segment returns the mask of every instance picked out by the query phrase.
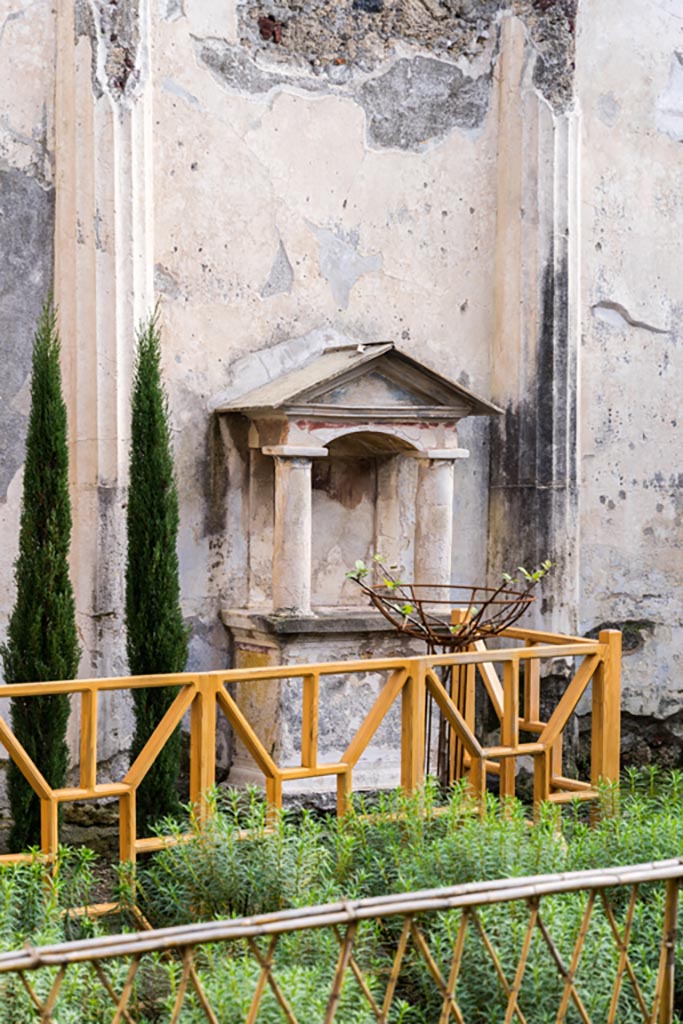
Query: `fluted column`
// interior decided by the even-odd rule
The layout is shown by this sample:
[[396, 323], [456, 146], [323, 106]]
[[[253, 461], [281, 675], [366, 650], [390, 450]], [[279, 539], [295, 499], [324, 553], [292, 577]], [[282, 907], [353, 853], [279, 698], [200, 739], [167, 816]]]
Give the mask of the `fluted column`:
[[[503, 20], [498, 74], [499, 102], [498, 179], [495, 259], [494, 324], [491, 371], [492, 396], [506, 414], [492, 422], [488, 562], [492, 581], [519, 563], [535, 567], [548, 557], [562, 567], [544, 582], [543, 620], [535, 624], [558, 631], [576, 632], [578, 600], [578, 509], [577, 466], [578, 452], [577, 413], [580, 319], [578, 295], [580, 235], [579, 115], [576, 110], [553, 109], [537, 88], [534, 74], [539, 59], [519, 18], [510, 17]], [[541, 615], [539, 601], [531, 617]]]

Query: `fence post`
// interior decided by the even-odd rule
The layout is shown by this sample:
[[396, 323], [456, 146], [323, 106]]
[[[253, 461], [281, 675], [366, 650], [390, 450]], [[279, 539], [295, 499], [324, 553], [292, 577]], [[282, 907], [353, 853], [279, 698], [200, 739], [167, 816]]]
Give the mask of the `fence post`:
[[135, 863], [136, 859], [136, 790], [132, 786], [128, 793], [121, 795], [119, 799], [119, 858], [121, 862], [128, 862]]
[[[501, 746], [516, 749], [519, 744], [519, 661], [516, 657], [503, 662], [503, 690], [504, 694], [503, 717], [501, 725]], [[500, 758], [499, 791], [501, 798], [514, 797], [515, 793], [515, 777], [516, 757]]]
[[190, 739], [190, 800], [201, 820], [206, 817], [207, 809], [205, 795], [215, 782], [216, 736], [216, 696], [217, 678], [211, 674], [200, 674], [197, 678], [197, 691], [191, 706]]
[[599, 642], [604, 648], [602, 659], [593, 677], [592, 686], [591, 780], [594, 785], [601, 779], [614, 782], [618, 781], [620, 764], [620, 718], [621, 696], [621, 649], [622, 639], [621, 632], [617, 630], [604, 630], [599, 633]]
[[40, 799], [41, 811], [41, 848], [43, 853], [49, 856], [53, 856], [57, 853], [59, 844], [58, 831], [58, 811], [59, 807], [58, 802], [54, 799], [49, 797]]
[[407, 665], [408, 675], [402, 689], [401, 720], [401, 787], [406, 792], [412, 792], [424, 782], [425, 704], [425, 666], [424, 659], [411, 659]]
[[662, 953], [658, 983], [660, 996], [658, 1024], [671, 1024], [673, 1019], [675, 978], [676, 946], [676, 938], [679, 896], [679, 878], [673, 878], [666, 881], [666, 894], [664, 924], [662, 939]]
[[83, 789], [94, 789], [97, 783], [97, 733], [98, 691], [93, 688], [81, 692], [80, 709], [81, 713], [80, 728], [80, 784]]

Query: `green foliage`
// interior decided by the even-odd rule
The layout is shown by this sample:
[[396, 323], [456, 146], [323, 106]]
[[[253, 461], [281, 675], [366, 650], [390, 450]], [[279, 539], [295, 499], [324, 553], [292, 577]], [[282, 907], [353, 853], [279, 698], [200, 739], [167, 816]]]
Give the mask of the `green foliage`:
[[[141, 329], [138, 336], [132, 399], [132, 421], [130, 459], [130, 482], [127, 512], [128, 548], [126, 574], [126, 609], [127, 651], [130, 670], [133, 675], [182, 672], [185, 668], [188, 651], [188, 632], [184, 626], [179, 600], [178, 558], [176, 548], [179, 519], [167, 401], [161, 378], [159, 329], [156, 312]], [[175, 787], [180, 765], [180, 730], [176, 729], [138, 789], [137, 802], [138, 831], [145, 834], [151, 822], [179, 810]], [[172, 687], [134, 690], [136, 726], [131, 749], [131, 760], [137, 756], [178, 692]]]
[[[605, 786], [598, 823], [589, 826], [587, 806], [578, 803], [567, 809], [546, 805], [533, 824], [521, 804], [489, 797], [483, 819], [474, 814], [465, 787], [455, 787], [445, 808], [439, 805], [439, 787], [431, 781], [418, 794], [387, 793], [371, 803], [359, 798], [346, 819], [317, 821], [306, 814], [299, 818], [285, 812], [270, 822], [260, 797], [229, 792], [213, 796], [212, 815], [205, 833], [191, 821], [195, 837], [187, 844], [167, 847], [139, 870], [129, 898], [141, 901], [146, 915], [155, 926], [178, 924], [194, 920], [273, 911], [286, 907], [501, 878], [628, 864], [678, 855], [683, 843], [683, 776], [640, 773], [627, 779], [618, 800], [614, 789]], [[278, 944], [276, 975], [298, 998], [329, 992], [329, 973], [338, 951], [325, 931], [286, 936]], [[505, 999], [480, 939], [471, 928], [458, 985], [458, 998], [468, 1021], [491, 1024], [503, 1018]], [[597, 908], [581, 962], [591, 967], [579, 975], [582, 995], [594, 1020], [606, 1019], [618, 957], [605, 914]], [[663, 889], [648, 886], [634, 916], [630, 957], [650, 999], [654, 984], [663, 915]], [[442, 1003], [424, 962], [409, 945], [392, 1020], [425, 1024], [438, 1019]], [[363, 922], [353, 953], [375, 992], [383, 993], [401, 925], [399, 918]], [[521, 992], [522, 1006], [534, 1008], [534, 1022], [554, 1021], [562, 985], [542, 939], [536, 935]], [[480, 916], [508, 977], [513, 977], [528, 923], [528, 907], [515, 903], [481, 908]], [[227, 1021], [239, 1020], [255, 977], [253, 962], [237, 958], [224, 961], [216, 948], [216, 965], [201, 976], [212, 989]], [[565, 962], [569, 963], [585, 906], [586, 894], [570, 893], [542, 901], [543, 918]], [[420, 926], [442, 971], [448, 972], [459, 917], [448, 913], [421, 917]], [[640, 1019], [630, 985], [623, 986], [618, 1018], [627, 1024]], [[612, 894], [617, 920], [623, 925], [628, 895]], [[355, 1002], [340, 1019], [366, 1021], [365, 1010]], [[314, 1000], [306, 1020], [323, 1020], [322, 1010]], [[163, 831], [178, 836], [185, 828], [166, 821]], [[349, 1000], [357, 990], [349, 980], [344, 987]], [[238, 829], [252, 830], [250, 839], [237, 839]], [[274, 1003], [263, 1018], [278, 1020]]]
[[[184, 923], [192, 919], [210, 919], [228, 916], [244, 916], [308, 904], [321, 898], [321, 880], [328, 875], [329, 852], [324, 841], [324, 829], [320, 821], [305, 812], [295, 823], [284, 813], [271, 820], [261, 795], [255, 789], [244, 793], [230, 790], [212, 795], [212, 812], [207, 823], [202, 825], [193, 817], [189, 818], [192, 841], [170, 846], [139, 870], [131, 884], [124, 869], [122, 879], [126, 898], [154, 920], [168, 925]], [[184, 834], [187, 830], [171, 820], [163, 822], [163, 832], [174, 837]], [[240, 831], [247, 829], [249, 838], [240, 838]]]
[[72, 917], [63, 912], [68, 908], [82, 908], [92, 902], [91, 895], [95, 880], [93, 870], [96, 857], [89, 849], [60, 847], [53, 865], [49, 867], [44, 857], [37, 850], [30, 861], [0, 866], [0, 950], [10, 950], [27, 944], [36, 945], [60, 942], [91, 935], [95, 926], [88, 917]]
[[[2, 655], [6, 683], [34, 682], [75, 678], [80, 655], [75, 619], [74, 602], [68, 567], [71, 520], [68, 481], [67, 415], [61, 391], [60, 348], [54, 308], [49, 300], [44, 305], [34, 340], [30, 411], [26, 448], [18, 556], [15, 566], [16, 598]], [[65, 739], [70, 703], [66, 694], [41, 697], [14, 698], [11, 703], [11, 719], [15, 735], [53, 787], [64, 785], [68, 763], [68, 750]], [[17, 851], [40, 841], [40, 802], [12, 761], [8, 770], [8, 786], [13, 825], [9, 843]]]
[[[483, 819], [475, 815], [464, 787], [456, 786], [444, 807], [434, 782], [413, 796], [391, 792], [372, 802], [359, 799], [343, 821], [283, 813], [272, 820], [257, 793], [213, 792], [208, 828], [190, 820], [191, 842], [163, 849], [133, 874], [122, 871], [122, 885], [130, 899], [141, 900], [153, 926], [263, 912], [321, 902], [504, 877], [599, 867], [678, 855], [683, 837], [683, 773], [629, 772], [619, 793], [605, 786], [598, 821], [590, 828], [587, 805], [547, 806], [532, 824], [520, 804], [489, 798]], [[55, 877], [46, 879], [41, 861], [0, 869], [0, 946], [58, 942], [87, 927], [94, 934], [103, 925], [64, 916], [61, 909], [86, 903], [93, 880], [90, 855], [60, 850]], [[338, 941], [328, 928], [281, 935], [274, 957], [273, 973], [299, 1021], [322, 1024], [339, 952]], [[195, 965], [202, 986], [220, 1022], [242, 1024], [248, 1013], [261, 969], [244, 943], [202, 946]], [[469, 925], [456, 995], [467, 1024], [498, 1024], [504, 1018], [505, 995], [473, 922]], [[577, 985], [592, 1020], [606, 1020], [619, 958], [607, 918], [597, 903], [577, 973]], [[179, 956], [156, 954], [143, 959], [132, 989], [130, 1009], [135, 1020], [167, 1021], [181, 982], [182, 964]], [[663, 917], [663, 887], [644, 886], [633, 917], [629, 956], [650, 1006], [654, 989]], [[426, 965], [409, 941], [390, 1018], [392, 1024], [430, 1024], [439, 1019], [442, 1001]], [[401, 917], [361, 921], [352, 953], [376, 999], [381, 1005], [402, 925]], [[527, 1019], [537, 1024], [554, 1022], [563, 984], [539, 933], [535, 932], [519, 998]], [[105, 1024], [113, 1010], [87, 964], [68, 968], [54, 1019], [67, 1023]], [[522, 902], [479, 907], [478, 914], [509, 981], [514, 976], [527, 929], [530, 909]], [[541, 901], [542, 918], [565, 964], [569, 963], [587, 901], [585, 893], [564, 893]], [[447, 976], [459, 925], [459, 913], [421, 914], [416, 921], [443, 976]], [[18, 977], [0, 976], [0, 1024], [28, 1024], [34, 1014]], [[371, 1024], [375, 1018], [349, 971], [342, 988], [337, 1017], [346, 1024]], [[629, 981], [625, 977], [616, 1018], [621, 1024], [643, 1021]], [[273, 993], [266, 988], [257, 1020], [273, 1024], [284, 1019]], [[180, 1018], [188, 1024], [200, 1024], [206, 1017], [190, 989]], [[110, 960], [105, 967], [115, 990], [121, 991], [130, 962]], [[28, 975], [44, 1000], [55, 977], [55, 967]], [[618, 927], [623, 929], [627, 908], [627, 892], [610, 892]], [[167, 820], [162, 831], [177, 838], [185, 828]], [[265, 957], [268, 936], [255, 940]], [[243, 828], [251, 832], [250, 838], [237, 838]], [[567, 1020], [579, 1019], [572, 1008]]]
[[[529, 570], [522, 566], [518, 566], [517, 570], [530, 587], [545, 577], [555, 565], [551, 560], [544, 560], [539, 567], [533, 570]], [[513, 578], [511, 574], [507, 572], [503, 572], [502, 576], [504, 583], [515, 583], [520, 582], [515, 578]]]
[[[92, 902], [95, 855], [89, 850], [60, 847], [55, 862], [50, 866], [38, 852], [30, 862], [0, 866], [0, 948], [4, 950], [18, 949], [26, 945], [51, 945], [74, 939], [89, 938], [100, 934], [101, 924], [81, 914], [69, 915], [68, 910], [81, 910]], [[112, 1018], [112, 1003], [87, 964], [76, 964], [69, 968], [60, 990], [58, 1007], [52, 1019], [62, 1024], [108, 1024]], [[0, 1024], [35, 1024], [36, 1013], [17, 974], [1, 974], [0, 979]], [[42, 1001], [46, 1001], [57, 972], [57, 968], [46, 968], [29, 974], [27, 978]], [[112, 962], [106, 968], [114, 987], [120, 991], [129, 967], [125, 962]]]

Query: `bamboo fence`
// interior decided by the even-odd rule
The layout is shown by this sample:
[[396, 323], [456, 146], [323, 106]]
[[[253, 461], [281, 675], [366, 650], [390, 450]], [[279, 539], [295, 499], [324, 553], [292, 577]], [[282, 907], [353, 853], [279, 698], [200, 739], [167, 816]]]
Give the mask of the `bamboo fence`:
[[[243, 964], [250, 959], [259, 968], [245, 1024], [257, 1023], [267, 990], [275, 998], [282, 1019], [292, 1024], [310, 1024], [310, 1020], [294, 1014], [276, 954], [280, 939], [293, 933], [326, 929], [334, 936], [340, 952], [328, 973], [331, 978], [323, 1024], [338, 1022], [343, 987], [355, 985], [373, 1020], [385, 1024], [390, 1019], [403, 971], [411, 960], [424, 964], [441, 1001], [439, 1024], [452, 1020], [467, 1024], [467, 1017], [458, 1000], [467, 941], [474, 939], [488, 962], [504, 1002], [504, 1022], [533, 1022], [534, 1006], [524, 1005], [524, 977], [531, 964], [532, 941], [536, 936], [549, 954], [558, 978], [555, 1015], [556, 1024], [566, 1021], [571, 1007], [583, 1024], [598, 1024], [587, 1007], [593, 966], [582, 957], [592, 925], [601, 916], [616, 950], [613, 977], [600, 979], [611, 986], [609, 1012], [600, 1024], [618, 1023], [624, 990], [629, 986], [639, 1019], [646, 1024], [672, 1024], [674, 1009], [675, 953], [679, 885], [683, 876], [683, 860], [675, 859], [626, 867], [500, 880], [302, 908], [247, 918], [217, 921], [136, 933], [112, 935], [0, 954], [0, 989], [3, 976], [17, 974], [27, 998], [43, 1024], [56, 1020], [59, 998], [69, 971], [85, 963], [111, 1002], [113, 1024], [124, 1020], [133, 1024], [145, 1015], [145, 996], [135, 986], [146, 958], [164, 956], [180, 963], [180, 978], [163, 1019], [178, 1024], [185, 1010], [212, 1024], [220, 1022], [220, 1009], [213, 1005], [203, 967], [207, 948], [220, 951], [217, 970], [228, 956]], [[658, 949], [652, 949], [652, 963], [641, 966], [641, 978], [629, 954], [633, 922], [643, 886], [664, 885], [663, 923]], [[482, 908], [505, 903], [519, 903], [527, 917], [518, 958], [512, 970], [495, 949], [500, 936], [488, 933]], [[585, 906], [569, 957], [561, 952], [552, 935], [543, 900], [569, 893], [584, 893]], [[392, 964], [380, 984], [364, 961], [360, 937], [365, 922], [386, 922], [398, 918], [402, 928], [386, 929], [394, 944], [385, 951]], [[446, 952], [429, 947], [429, 918], [436, 914], [455, 916], [450, 933], [456, 937]], [[120, 960], [127, 971], [118, 991], [106, 967]], [[40, 989], [35, 980], [41, 972], [49, 977]], [[614, 909], [620, 895], [621, 909]]]

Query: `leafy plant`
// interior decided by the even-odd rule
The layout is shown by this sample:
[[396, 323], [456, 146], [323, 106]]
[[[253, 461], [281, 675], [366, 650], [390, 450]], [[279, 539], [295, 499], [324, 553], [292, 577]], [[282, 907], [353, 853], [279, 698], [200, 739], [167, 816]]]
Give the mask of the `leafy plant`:
[[[655, 792], [645, 772], [628, 782], [616, 807], [612, 788], [603, 788], [602, 815], [590, 826], [585, 804], [567, 808], [546, 805], [532, 824], [522, 804], [488, 796], [484, 818], [475, 815], [466, 787], [458, 784], [443, 807], [438, 785], [431, 779], [419, 793], [388, 792], [373, 800], [358, 796], [345, 819], [320, 821], [286, 812], [272, 820], [258, 794], [214, 793], [207, 840], [193, 821], [195, 836], [187, 846], [170, 847], [155, 855], [136, 875], [146, 914], [154, 925], [188, 922], [203, 916], [217, 917], [498, 878], [625, 864], [676, 855], [683, 841], [683, 796], [678, 775], [658, 776]], [[274, 969], [289, 997], [310, 1007], [306, 1021], [321, 1021], [338, 948], [327, 931], [285, 935], [278, 944]], [[587, 937], [577, 982], [593, 1020], [606, 1020], [619, 956], [605, 915], [597, 909]], [[473, 927], [468, 934], [457, 992], [466, 1020], [483, 1024], [503, 1019], [505, 998], [487, 954]], [[253, 961], [207, 949], [207, 962], [201, 976], [226, 1021], [240, 1021], [256, 976]], [[438, 1019], [442, 1002], [427, 966], [410, 944], [403, 962], [392, 1020], [424, 1024]], [[662, 887], [646, 890], [634, 916], [629, 956], [651, 1000], [663, 917]], [[353, 954], [373, 992], [383, 994], [401, 927], [399, 919], [362, 922]], [[521, 990], [522, 1006], [534, 1006], [534, 1022], [554, 1021], [563, 983], [539, 935], [534, 936]], [[480, 908], [478, 913], [508, 978], [514, 977], [528, 922], [528, 907], [513, 903]], [[564, 961], [569, 963], [586, 904], [585, 893], [569, 893], [543, 900], [543, 918]], [[447, 972], [457, 933], [457, 914], [421, 915], [420, 927], [436, 961]], [[351, 979], [344, 985], [345, 1021], [371, 1021]], [[617, 1018], [627, 1024], [640, 1019], [632, 990], [624, 985]], [[627, 893], [612, 896], [617, 923], [622, 927], [627, 909]], [[277, 1019], [275, 1004], [269, 1001], [263, 1008], [263, 1020]], [[167, 822], [163, 831], [178, 836], [181, 827]], [[251, 828], [251, 838], [237, 840], [238, 829]]]
[[[1, 650], [6, 683], [36, 682], [75, 678], [80, 656], [68, 563], [71, 523], [68, 477], [67, 416], [61, 388], [60, 345], [54, 308], [49, 299], [44, 305], [34, 339], [31, 387], [31, 408], [27, 435], [19, 541], [19, 553], [15, 566], [16, 596], [6, 641]], [[11, 700], [11, 718], [14, 734], [54, 788], [64, 786], [68, 764], [66, 729], [71, 705], [67, 695], [49, 695], [42, 697], [18, 697]], [[13, 822], [9, 845], [17, 851], [40, 841], [40, 801], [12, 760], [8, 768], [8, 789]]]
[[[541, 580], [554, 567], [554, 563], [549, 560], [545, 560], [539, 567], [533, 570], [528, 570], [522, 566], [518, 566], [517, 570], [528, 584], [533, 585]], [[507, 572], [503, 572], [502, 577], [505, 583], [516, 583], [520, 581]]]
[[[683, 797], [679, 773], [630, 772], [616, 801], [613, 787], [604, 787], [596, 820], [590, 825], [587, 805], [545, 805], [533, 823], [521, 803], [488, 797], [483, 817], [476, 816], [465, 786], [455, 786], [445, 804], [433, 779], [414, 795], [397, 792], [355, 799], [350, 813], [341, 821], [284, 813], [273, 818], [257, 792], [217, 791], [210, 795], [211, 816], [204, 829], [190, 817], [191, 841], [158, 852], [133, 875], [128, 867], [122, 879], [130, 899], [142, 900], [152, 925], [177, 923], [482, 880], [632, 863], [678, 855], [683, 841]], [[86, 899], [92, 876], [89, 857], [61, 850], [54, 877], [46, 881], [42, 861], [0, 869], [0, 945], [59, 941], [79, 926], [61, 911]], [[272, 959], [272, 972], [298, 1020], [322, 1024], [340, 947], [330, 928], [281, 935]], [[195, 962], [196, 973], [219, 1021], [236, 1024], [247, 1017], [261, 968], [243, 943], [204, 945]], [[456, 991], [464, 1019], [475, 1024], [495, 1024], [503, 1019], [506, 996], [474, 922], [469, 923]], [[620, 954], [598, 900], [589, 928], [575, 981], [592, 1020], [607, 1020]], [[167, 1021], [178, 994], [182, 972], [180, 957], [159, 954], [143, 958], [133, 986], [129, 1008], [135, 1021]], [[410, 941], [403, 959], [390, 1021], [406, 1024], [432, 1024], [441, 1014], [442, 1000], [428, 967]], [[633, 917], [628, 956], [651, 1006], [664, 913], [662, 886], [644, 886]], [[352, 956], [375, 1000], [381, 1005], [403, 923], [398, 917], [360, 922]], [[538, 931], [534, 933], [520, 991], [520, 1004], [533, 1024], [554, 1022], [564, 983]], [[529, 908], [522, 902], [479, 907], [477, 913], [508, 980], [514, 979], [529, 920]], [[87, 964], [71, 965], [63, 983], [55, 1020], [95, 1024], [111, 1020], [112, 1009]], [[542, 900], [542, 916], [561, 959], [568, 965], [586, 907], [586, 893], [566, 893]], [[447, 977], [459, 926], [459, 913], [445, 912], [415, 918], [439, 970]], [[4, 976], [0, 982], [0, 1024], [28, 1024], [34, 1014], [18, 976]], [[346, 1024], [370, 1024], [376, 1019], [349, 971], [341, 991], [337, 1016]], [[643, 1021], [633, 990], [625, 976], [616, 1017], [621, 1024]], [[273, 992], [266, 991], [257, 1018], [267, 1024], [283, 1019]], [[130, 961], [109, 961], [105, 968], [115, 990], [121, 991]], [[618, 929], [623, 929], [628, 909], [627, 890], [610, 893]], [[198, 1024], [206, 1017], [196, 997], [189, 993], [181, 1020]], [[54, 967], [29, 975], [44, 1000], [55, 978]], [[176, 840], [188, 824], [166, 821], [161, 831]], [[268, 941], [256, 938], [262, 957]]]

